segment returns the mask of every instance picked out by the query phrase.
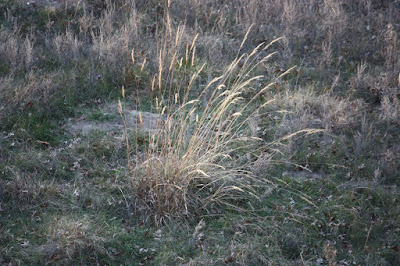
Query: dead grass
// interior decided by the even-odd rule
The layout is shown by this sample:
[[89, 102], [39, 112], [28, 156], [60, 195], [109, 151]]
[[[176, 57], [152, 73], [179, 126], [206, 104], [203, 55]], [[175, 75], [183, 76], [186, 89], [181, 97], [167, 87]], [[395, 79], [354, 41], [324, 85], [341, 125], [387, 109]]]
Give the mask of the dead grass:
[[[172, 58], [166, 59], [165, 50], [166, 43], [160, 54], [158, 80], [158, 86], [153, 86], [152, 90], [158, 89], [158, 95], [155, 99], [155, 110], [165, 119], [157, 121], [162, 125], [159, 132], [149, 134], [149, 142], [145, 147], [142, 160], [136, 162], [136, 167], [132, 171], [131, 177], [136, 197], [151, 210], [154, 221], [159, 225], [169, 219], [193, 216], [203, 212], [211, 214], [217, 212], [220, 204], [234, 207], [234, 201], [239, 202], [249, 196], [254, 196], [254, 190], [249, 183], [254, 183], [248, 170], [249, 166], [239, 162], [236, 153], [245, 152], [250, 156], [256, 156], [257, 150], [250, 151], [260, 139], [244, 133], [243, 127], [250, 118], [244, 114], [250, 111], [250, 116], [267, 105], [268, 101], [252, 110], [247, 110], [250, 104], [271, 85], [265, 86], [245, 104], [242, 95], [254, 82], [263, 76], [252, 77], [250, 72], [260, 64], [272, 56], [268, 54], [258, 62], [253, 60], [272, 44], [261, 44], [251, 53], [238, 56], [221, 75], [212, 79], [199, 94], [197, 98], [191, 100], [189, 96], [195, 92], [193, 86], [203, 70], [204, 64], [191, 76], [187, 87], [171, 87], [166, 92], [161, 89], [170, 86], [168, 80], [173, 79], [175, 72], [174, 64], [178, 64], [178, 72], [183, 66], [183, 60], [193, 68], [196, 60], [196, 36], [191, 45], [186, 47], [186, 54], [181, 56], [177, 48], [184, 29], [178, 27], [176, 37], [170, 36], [173, 28], [167, 28], [167, 38], [175, 39], [174, 46], [166, 51], [172, 52]], [[166, 85], [162, 83], [161, 75], [167, 75]], [[120, 102], [121, 117], [125, 119], [122, 106]], [[140, 115], [141, 126], [144, 124]], [[166, 72], [164, 68], [170, 66]]]

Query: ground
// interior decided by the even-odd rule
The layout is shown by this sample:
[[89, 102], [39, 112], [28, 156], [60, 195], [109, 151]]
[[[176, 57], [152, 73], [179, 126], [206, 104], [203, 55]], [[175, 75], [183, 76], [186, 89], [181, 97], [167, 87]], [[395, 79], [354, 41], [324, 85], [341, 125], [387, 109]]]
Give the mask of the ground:
[[274, 1], [268, 0], [230, 1], [141, 1], [38, 1], [0, 1], [0, 265], [47, 264], [72, 265], [81, 264], [122, 265], [398, 265], [400, 261], [400, 59], [399, 55], [400, 39], [399, 1]]

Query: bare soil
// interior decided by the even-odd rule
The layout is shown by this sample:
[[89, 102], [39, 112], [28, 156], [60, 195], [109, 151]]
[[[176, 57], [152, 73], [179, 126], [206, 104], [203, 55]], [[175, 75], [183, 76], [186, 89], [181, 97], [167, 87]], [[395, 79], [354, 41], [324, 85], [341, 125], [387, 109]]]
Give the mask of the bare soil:
[[[64, 130], [72, 134], [81, 134], [85, 135], [94, 131], [113, 132], [122, 132], [125, 126], [119, 112], [118, 105], [116, 104], [109, 104], [101, 107], [98, 111], [112, 118], [104, 121], [94, 121], [87, 115], [82, 115], [80, 118], [70, 119], [64, 127]], [[147, 112], [141, 112], [127, 108], [125, 108], [123, 113], [125, 118], [126, 126], [129, 129], [135, 129], [148, 132], [155, 132], [162, 123], [163, 117], [158, 114]]]

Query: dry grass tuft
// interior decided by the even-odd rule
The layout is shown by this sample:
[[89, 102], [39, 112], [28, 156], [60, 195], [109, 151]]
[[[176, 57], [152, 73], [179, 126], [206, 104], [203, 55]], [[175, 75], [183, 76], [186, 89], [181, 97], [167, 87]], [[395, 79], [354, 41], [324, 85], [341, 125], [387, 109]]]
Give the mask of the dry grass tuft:
[[[51, 255], [55, 256], [56, 252], [58, 257], [64, 258], [65, 257], [70, 259], [80, 252], [93, 249], [100, 253], [106, 253], [103, 246], [104, 238], [92, 235], [93, 227], [92, 223], [89, 219], [89, 217], [83, 217], [78, 219], [74, 217], [66, 216], [59, 217], [55, 217], [48, 223], [47, 236], [49, 241], [47, 245], [52, 244], [54, 250]], [[46, 252], [44, 244], [42, 247], [44, 253]]]
[[[159, 120], [160, 128], [157, 134], [149, 134], [149, 142], [145, 147], [141, 159], [132, 170], [132, 181], [137, 198], [154, 213], [155, 223], [161, 223], [167, 219], [185, 217], [196, 214], [213, 213], [219, 212], [221, 206], [236, 207], [248, 197], [254, 196], [254, 189], [253, 185], [257, 182], [249, 170], [253, 157], [259, 156], [259, 145], [262, 139], [252, 136], [251, 132], [247, 132], [244, 128], [256, 113], [270, 103], [270, 100], [255, 106], [255, 101], [263, 93], [270, 88], [272, 83], [258, 90], [250, 99], [246, 99], [242, 96], [257, 81], [264, 76], [252, 76], [252, 72], [258, 65], [268, 60], [272, 55], [268, 54], [259, 61], [256, 60], [271, 44], [262, 44], [257, 47], [249, 54], [238, 55], [220, 76], [213, 78], [204, 88], [196, 99], [191, 99], [192, 95], [197, 93], [191, 88], [203, 70], [204, 64], [191, 76], [187, 87], [160, 92], [161, 98], [155, 97], [155, 110], [164, 118]], [[192, 66], [195, 61], [195, 39], [186, 52], [186, 58], [190, 58]], [[162, 76], [164, 63], [160, 58], [159, 65], [160, 71], [158, 75]], [[182, 61], [176, 60], [178, 68], [182, 67]], [[173, 55], [172, 60], [180, 57]], [[243, 156], [250, 159], [243, 161]], [[163, 87], [160, 83], [159, 78], [159, 88]], [[193, 56], [187, 57], [188, 53]], [[168, 76], [174, 75], [170, 72]], [[120, 108], [122, 115], [122, 104]], [[168, 64], [173, 65], [174, 61]]]

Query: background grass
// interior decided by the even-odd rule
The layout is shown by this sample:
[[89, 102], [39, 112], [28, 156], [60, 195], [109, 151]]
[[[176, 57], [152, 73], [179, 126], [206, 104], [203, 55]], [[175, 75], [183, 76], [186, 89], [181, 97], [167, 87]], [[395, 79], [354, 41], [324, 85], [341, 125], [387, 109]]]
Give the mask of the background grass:
[[[0, 1], [0, 264], [13, 264], [225, 264], [251, 265], [256, 264], [397, 265], [399, 261], [399, 144], [400, 112], [399, 1], [335, 1], [331, 0], [285, 1], [253, 0], [207, 1], [67, 1], [61, 4], [38, 1], [33, 5], [27, 5], [25, 0]], [[272, 60], [257, 64], [250, 77], [263, 76], [248, 85], [241, 95], [245, 103], [257, 95], [250, 109], [272, 100], [243, 126], [244, 133], [262, 140], [253, 148], [261, 152], [255, 157], [246, 150], [232, 154], [236, 166], [245, 164], [263, 185], [252, 186], [257, 197], [232, 200], [237, 208], [218, 206], [209, 211], [155, 225], [155, 213], [138, 200], [129, 180], [127, 150], [121, 132], [93, 132], [87, 135], [71, 134], [65, 126], [85, 116], [94, 123], [112, 122], [118, 115], [102, 108], [105, 103], [117, 103], [124, 85], [126, 109], [140, 107], [148, 111], [156, 111], [155, 99], [171, 108], [176, 93], [182, 100], [191, 78], [195, 74], [188, 100], [196, 99], [212, 79], [230, 71], [229, 66], [238, 55], [249, 54], [262, 42], [268, 43], [278, 37], [282, 38], [253, 61], [258, 62], [269, 53], [276, 52]], [[131, 161], [139, 160], [152, 142], [148, 134], [132, 129], [128, 135], [130, 141], [139, 145], [130, 152]], [[224, 82], [228, 88], [238, 82], [234, 77], [244, 77], [243, 59]], [[281, 139], [305, 128], [324, 132]], [[199, 103], [199, 110], [205, 107], [213, 94], [207, 93]], [[257, 96], [258, 90], [275, 81], [271, 88]], [[297, 66], [280, 80], [275, 79], [292, 66]], [[241, 44], [250, 26], [245, 43]]]

